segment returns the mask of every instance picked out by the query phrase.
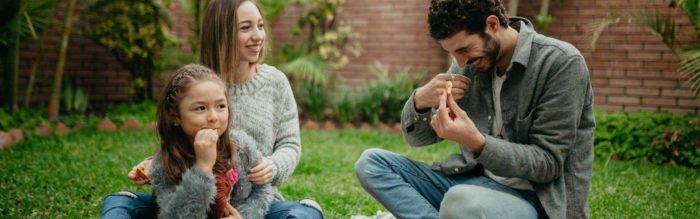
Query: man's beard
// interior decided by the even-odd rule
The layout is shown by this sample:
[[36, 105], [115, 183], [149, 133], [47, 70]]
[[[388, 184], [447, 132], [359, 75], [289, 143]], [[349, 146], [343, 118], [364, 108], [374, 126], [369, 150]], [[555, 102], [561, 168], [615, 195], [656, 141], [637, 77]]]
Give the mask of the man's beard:
[[500, 42], [492, 38], [489, 34], [484, 33], [480, 34], [480, 36], [484, 41], [484, 56], [483, 56], [488, 62], [488, 66], [485, 71], [481, 69], [477, 69], [486, 73], [490, 73], [494, 71], [498, 62], [499, 57], [500, 53], [500, 49], [501, 45]]

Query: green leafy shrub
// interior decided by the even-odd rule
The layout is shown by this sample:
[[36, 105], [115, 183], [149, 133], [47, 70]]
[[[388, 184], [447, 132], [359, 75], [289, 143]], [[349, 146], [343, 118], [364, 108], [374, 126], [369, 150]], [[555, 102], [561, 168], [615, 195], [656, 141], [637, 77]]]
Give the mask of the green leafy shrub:
[[341, 92], [338, 99], [333, 102], [333, 108], [335, 117], [339, 122], [343, 124], [354, 121], [358, 117], [357, 112], [358, 114], [358, 110], [356, 107], [355, 100], [354, 96], [347, 92]]
[[63, 103], [63, 106], [68, 113], [74, 113], [83, 114], [87, 108], [89, 104], [89, 96], [83, 89], [78, 86], [76, 81], [74, 77], [68, 77], [64, 82], [61, 93], [61, 99]]
[[0, 130], [7, 131], [13, 128], [16, 128], [24, 130], [34, 130], [38, 125], [43, 124], [47, 124], [50, 122], [45, 118], [46, 112], [46, 107], [40, 106], [41, 107], [25, 108], [21, 108], [16, 111], [11, 113], [6, 111], [2, 108], [0, 108]]
[[700, 117], [690, 115], [678, 116], [667, 113], [633, 112], [615, 113], [608, 113], [596, 112], [596, 119], [597, 125], [595, 133], [595, 153], [597, 157], [650, 162], [656, 164], [677, 164], [694, 167], [700, 167], [700, 128], [699, 123]]
[[86, 17], [92, 23], [88, 31], [94, 42], [108, 49], [120, 64], [131, 73], [132, 81], [129, 90], [134, 96], [136, 101], [141, 101], [152, 98], [152, 76], [156, 67], [156, 61], [161, 57], [160, 53], [166, 45], [175, 39], [170, 30], [172, 18], [166, 5], [160, 0], [96, 0], [90, 2], [86, 11]]
[[402, 108], [414, 89], [418, 86], [421, 79], [425, 75], [424, 71], [412, 76], [409, 75], [407, 70], [405, 69], [394, 75], [390, 78], [389, 68], [384, 67], [380, 62], [373, 62], [372, 71], [376, 77], [376, 80], [368, 83], [365, 87], [360, 89], [359, 96], [356, 103], [356, 107], [360, 109], [360, 119], [376, 123], [380, 121], [390, 123], [400, 121]]
[[302, 99], [301, 97], [302, 114], [309, 118], [315, 120], [319, 120], [323, 119], [325, 110], [327, 106], [327, 95], [326, 90], [324, 86], [318, 83], [308, 82], [303, 82], [301, 87], [302, 87], [301, 93]]
[[144, 102], [134, 104], [128, 103], [119, 104], [112, 106], [105, 112], [105, 116], [117, 124], [120, 124], [124, 122], [130, 117], [134, 117], [143, 124], [156, 121], [157, 104], [153, 101], [142, 101]]

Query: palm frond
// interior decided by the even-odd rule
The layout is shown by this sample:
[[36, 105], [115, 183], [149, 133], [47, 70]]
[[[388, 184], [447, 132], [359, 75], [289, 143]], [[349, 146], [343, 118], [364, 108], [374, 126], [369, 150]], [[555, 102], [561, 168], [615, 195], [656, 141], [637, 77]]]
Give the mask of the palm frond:
[[642, 12], [638, 17], [641, 25], [648, 28], [654, 34], [658, 36], [662, 39], [662, 42], [669, 46], [676, 54], [681, 53], [678, 51], [679, 47], [676, 37], [676, 24], [670, 15], [663, 15], [658, 10], [652, 14], [651, 12], [647, 11]]
[[329, 67], [327, 62], [317, 55], [313, 54], [300, 56], [284, 65], [283, 69], [287, 74], [293, 78], [305, 81], [317, 83], [324, 86], [327, 81], [328, 76], [327, 74]]
[[679, 67], [679, 71], [683, 75], [687, 77], [690, 84], [692, 90], [696, 97], [700, 99], [700, 48], [694, 48], [683, 51], [681, 58], [681, 62]]
[[614, 15], [609, 15], [609, 16], [602, 20], [591, 24], [587, 26], [588, 31], [592, 33], [592, 35], [590, 43], [590, 47], [594, 50], [597, 43], [597, 41], [604, 30], [605, 30], [609, 27], [614, 25], [620, 22], [621, 18], [620, 16]]

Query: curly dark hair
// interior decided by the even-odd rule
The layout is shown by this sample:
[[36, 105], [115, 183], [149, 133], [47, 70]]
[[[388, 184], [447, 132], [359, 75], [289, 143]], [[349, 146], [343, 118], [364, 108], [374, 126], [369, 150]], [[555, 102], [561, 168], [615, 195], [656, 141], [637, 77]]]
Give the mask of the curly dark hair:
[[431, 37], [437, 40], [442, 40], [450, 37], [463, 30], [470, 34], [477, 33], [484, 33], [486, 18], [491, 15], [499, 17], [500, 25], [504, 27], [508, 27], [508, 17], [501, 0], [431, 0], [428, 16], [428, 21]]

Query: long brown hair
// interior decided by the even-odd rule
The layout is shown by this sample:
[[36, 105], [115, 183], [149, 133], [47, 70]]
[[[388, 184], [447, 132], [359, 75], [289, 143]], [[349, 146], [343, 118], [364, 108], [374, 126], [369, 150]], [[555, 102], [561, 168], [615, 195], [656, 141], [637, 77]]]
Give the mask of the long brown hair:
[[[209, 4], [203, 16], [201, 26], [199, 60], [201, 64], [212, 69], [219, 74], [224, 81], [230, 84], [234, 84], [238, 82], [237, 74], [239, 63], [239, 57], [238, 53], [239, 49], [237, 45], [238, 37], [238, 32], [236, 11], [241, 4], [247, 1], [253, 2], [262, 16], [263, 12], [254, 0], [212, 0]], [[261, 52], [256, 63], [261, 63], [263, 59], [267, 45], [267, 39], [263, 43]]]
[[[177, 70], [169, 81], [164, 87], [157, 111], [157, 127], [160, 140], [160, 145], [159, 152], [162, 159], [166, 180], [173, 185], [178, 185], [182, 178], [182, 174], [195, 162], [195, 152], [191, 141], [184, 132], [181, 126], [176, 123], [176, 118], [180, 117], [179, 106], [182, 98], [189, 88], [194, 82], [209, 81], [219, 84], [225, 88], [224, 82], [211, 70], [203, 66], [195, 64], [189, 64]], [[217, 159], [214, 169], [214, 173], [224, 173], [233, 167], [233, 160], [235, 151], [231, 148], [236, 147], [231, 140], [229, 132], [230, 123], [227, 121], [227, 126], [224, 132], [219, 138], [217, 142]], [[229, 107], [229, 119], [232, 118], [232, 111]]]

